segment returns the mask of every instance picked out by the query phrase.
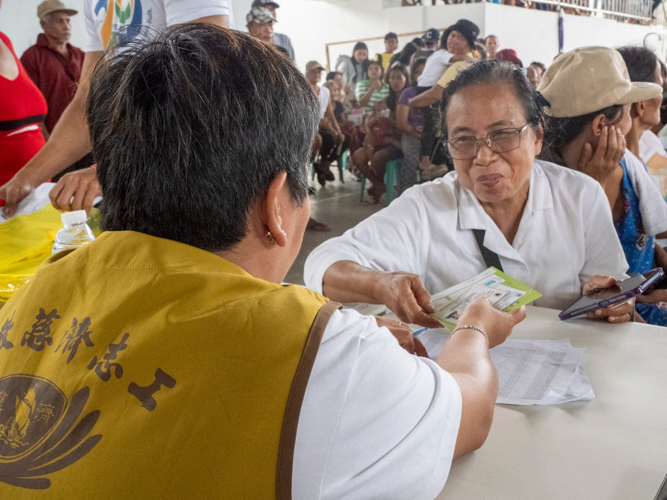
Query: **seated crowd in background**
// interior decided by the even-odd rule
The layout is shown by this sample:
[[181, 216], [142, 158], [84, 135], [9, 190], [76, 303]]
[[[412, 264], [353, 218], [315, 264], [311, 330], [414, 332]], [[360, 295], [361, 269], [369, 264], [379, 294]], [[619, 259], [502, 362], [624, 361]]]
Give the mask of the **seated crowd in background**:
[[[546, 296], [541, 301], [557, 308], [600, 280], [593, 274], [607, 275], [622, 279], [626, 272], [632, 275], [644, 273], [657, 265], [667, 270], [667, 254], [653, 239], [667, 236], [667, 203], [655, 183], [665, 180], [650, 177], [645, 168], [649, 160], [659, 172], [667, 166], [667, 154], [653, 130], [663, 129], [661, 110], [665, 68], [650, 50], [638, 47], [578, 49], [562, 56], [549, 68], [537, 61], [525, 67], [514, 49], [500, 49], [499, 38], [490, 34], [484, 41], [491, 59], [498, 61], [476, 77], [481, 83], [505, 80], [505, 88], [517, 78], [526, 86], [517, 95], [526, 110], [531, 100], [541, 101], [546, 110], [532, 126], [541, 137], [532, 155], [587, 174], [602, 184], [607, 201], [605, 209], [598, 193], [589, 192], [596, 205], [573, 210], [578, 214], [600, 213], [594, 237], [589, 235], [591, 220], [574, 222], [568, 231], [579, 241], [604, 237], [608, 240], [591, 243], [597, 261], [589, 263], [585, 255], [561, 266], [562, 270], [574, 265], [579, 284], [568, 293], [564, 284], [556, 280], [545, 263], [525, 261], [531, 271], [531, 281]], [[444, 31], [439, 47], [426, 61], [418, 59], [409, 72], [399, 61], [391, 64], [383, 82], [381, 65], [369, 64], [368, 78], [357, 84], [357, 102], [367, 105], [373, 98], [372, 109], [368, 109], [364, 142], [353, 154], [354, 165], [374, 184], [368, 189], [372, 202], [378, 202], [386, 189], [383, 178], [387, 161], [402, 158], [398, 194], [427, 178], [428, 171], [442, 162], [444, 168], [435, 175], [440, 176], [461, 163], [454, 154], [446, 108], [458, 84], [480, 71], [484, 52], [477, 49], [478, 27], [463, 19]], [[441, 222], [460, 220], [449, 214], [438, 214], [438, 204], [429, 205], [430, 188], [407, 192], [379, 216], [363, 222], [344, 236], [327, 241], [309, 257], [305, 272], [308, 285], [340, 301], [349, 300], [342, 282], [357, 292], [380, 280], [379, 276], [335, 264], [335, 256], [390, 274], [404, 270], [425, 280], [427, 290], [435, 292], [464, 280], [463, 275], [447, 277], [454, 268], [460, 272], [462, 265], [440, 264], [420, 230], [441, 243], [457, 231]], [[637, 312], [648, 323], [667, 326], [667, 292], [656, 290], [638, 298]], [[563, 192], [548, 195], [554, 205], [577, 206], [575, 199], [558, 202], [568, 184], [586, 185], [581, 177], [554, 179], [551, 166], [534, 161], [537, 187], [546, 175], [552, 186], [563, 185]], [[497, 228], [517, 229], [524, 211], [520, 210], [506, 219], [478, 198]], [[385, 297], [365, 296], [361, 299], [396, 307], [397, 295], [389, 290]], [[410, 42], [398, 55], [417, 53], [417, 44]], [[536, 233], [537, 242], [554, 241], [559, 236]], [[586, 81], [584, 94], [567, 82]], [[494, 101], [499, 99], [500, 88], [486, 88]], [[462, 273], [468, 276], [480, 271], [484, 263], [477, 263], [475, 269], [467, 269]], [[628, 89], [622, 100], [613, 92], [622, 85]], [[584, 71], [594, 60], [601, 69], [594, 73]], [[511, 245], [514, 236], [511, 231], [499, 239]], [[395, 251], [398, 242], [411, 242], [412, 247]], [[448, 248], [464, 248], [462, 241], [451, 241]], [[513, 251], [495, 248], [501, 256], [510, 257]], [[401, 318], [416, 320], [407, 313], [393, 309]], [[423, 298], [418, 307], [428, 311], [428, 300]], [[482, 101], [480, 93], [464, 110]], [[432, 223], [419, 214], [437, 214]], [[437, 193], [435, 199], [461, 195]], [[414, 248], [415, 242], [424, 242], [426, 249]], [[613, 322], [622, 319], [622, 314], [612, 314]], [[559, 259], [547, 251], [552, 263]], [[600, 272], [581, 271], [590, 266]], [[603, 213], [610, 211], [610, 225]], [[540, 226], [548, 227], [553, 224], [545, 220]], [[541, 279], [537, 268], [547, 273]], [[522, 208], [526, 197], [515, 205]], [[520, 269], [510, 273], [520, 277]]]

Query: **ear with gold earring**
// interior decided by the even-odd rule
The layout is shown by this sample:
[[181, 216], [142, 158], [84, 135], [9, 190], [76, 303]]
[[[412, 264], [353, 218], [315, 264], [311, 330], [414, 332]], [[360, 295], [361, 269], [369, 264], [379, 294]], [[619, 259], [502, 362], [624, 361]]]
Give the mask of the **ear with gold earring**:
[[277, 243], [276, 242], [275, 238], [270, 230], [266, 234], [266, 236], [269, 240], [272, 245]]

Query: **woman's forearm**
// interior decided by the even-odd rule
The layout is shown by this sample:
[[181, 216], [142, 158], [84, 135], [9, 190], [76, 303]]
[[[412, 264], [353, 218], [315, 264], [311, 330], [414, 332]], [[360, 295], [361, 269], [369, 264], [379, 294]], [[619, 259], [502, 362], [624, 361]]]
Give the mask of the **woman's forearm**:
[[437, 102], [442, 99], [444, 88], [436, 84], [432, 88], [413, 98], [409, 102], [409, 108], [422, 108], [427, 107]]
[[352, 261], [338, 261], [330, 266], [323, 276], [322, 285], [323, 294], [330, 299], [341, 303], [358, 302], [375, 304], [382, 303], [378, 300], [375, 285], [384, 274], [383, 272], [370, 269]]
[[359, 103], [360, 107], [366, 107], [369, 103], [374, 92], [375, 91], [371, 88], [369, 91], [360, 98], [359, 99]]

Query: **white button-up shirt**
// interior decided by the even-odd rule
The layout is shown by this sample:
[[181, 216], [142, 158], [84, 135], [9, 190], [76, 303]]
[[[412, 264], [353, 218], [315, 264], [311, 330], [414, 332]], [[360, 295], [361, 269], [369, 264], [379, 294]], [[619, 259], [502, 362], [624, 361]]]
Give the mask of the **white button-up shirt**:
[[339, 237], [328, 240], [311, 253], [305, 264], [305, 283], [310, 288], [322, 294], [322, 277], [334, 262], [348, 260], [376, 270], [410, 272], [421, 276], [428, 291], [434, 295], [483, 271], [487, 267], [474, 237], [473, 229], [485, 229], [484, 246], [498, 255], [505, 273], [533, 287], [544, 296], [534, 303], [539, 306], [564, 309], [578, 298], [586, 281], [594, 275], [607, 275], [623, 279], [628, 266], [614, 227], [608, 200], [598, 182], [583, 174], [544, 161], [535, 161], [531, 173], [529, 195], [514, 242], [510, 244], [473, 194], [459, 183], [456, 173], [450, 173], [443, 178], [411, 188], [389, 206], [365, 220]]

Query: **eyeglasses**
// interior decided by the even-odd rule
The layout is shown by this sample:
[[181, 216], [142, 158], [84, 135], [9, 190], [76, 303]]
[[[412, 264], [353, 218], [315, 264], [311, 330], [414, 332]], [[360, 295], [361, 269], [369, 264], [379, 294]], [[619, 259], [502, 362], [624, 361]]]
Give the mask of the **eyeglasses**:
[[480, 142], [484, 143], [493, 151], [497, 153], [504, 153], [512, 151], [519, 148], [521, 140], [521, 134], [530, 125], [527, 124], [520, 129], [514, 128], [508, 128], [496, 130], [488, 134], [485, 138], [479, 139], [473, 136], [464, 136], [453, 139], [446, 142], [449, 153], [453, 159], [460, 160], [467, 160], [475, 158], [480, 148]]

